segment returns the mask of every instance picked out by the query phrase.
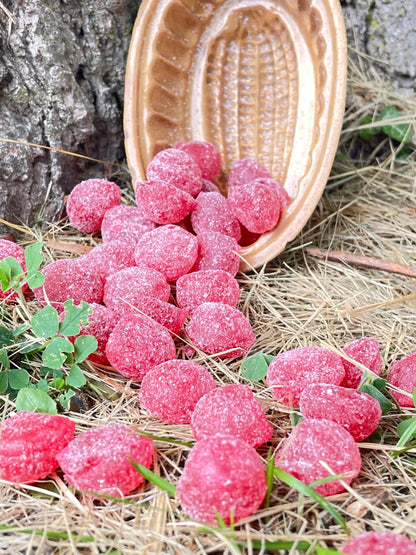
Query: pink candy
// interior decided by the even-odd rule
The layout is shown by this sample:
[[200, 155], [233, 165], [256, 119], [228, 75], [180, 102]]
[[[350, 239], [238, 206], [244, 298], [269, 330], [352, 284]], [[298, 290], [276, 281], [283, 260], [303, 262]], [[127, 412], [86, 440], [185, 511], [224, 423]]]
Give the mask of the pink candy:
[[342, 548], [342, 553], [353, 555], [416, 555], [416, 544], [406, 537], [401, 535], [395, 534], [388, 532], [365, 532], [348, 540]]
[[228, 179], [229, 187], [231, 187], [243, 185], [248, 182], [251, 182], [258, 178], [272, 178], [271, 174], [259, 163], [255, 160], [250, 158], [244, 158], [235, 162], [229, 173]]
[[226, 198], [219, 193], [213, 192], [199, 194], [196, 200], [196, 204], [191, 214], [191, 221], [193, 229], [197, 234], [213, 231], [219, 232], [234, 238], [237, 242], [241, 237], [241, 232], [239, 223], [231, 210]]
[[233, 238], [218, 232], [205, 232], [197, 236], [198, 246], [198, 258], [195, 265], [194, 270], [222, 270], [227, 272], [234, 276], [237, 274], [239, 268], [240, 260], [239, 254], [241, 249], [236, 240]]
[[212, 390], [204, 395], [197, 403], [191, 418], [191, 426], [195, 439], [200, 440], [211, 436], [220, 432], [229, 435], [240, 438], [253, 447], [257, 447], [270, 439], [273, 429], [267, 420], [263, 410], [248, 386], [240, 384], [230, 384]]
[[76, 185], [70, 194], [67, 201], [67, 212], [70, 223], [77, 229], [85, 233], [92, 233], [100, 231], [102, 221], [106, 211], [118, 205], [121, 199], [121, 190], [116, 184], [103, 179], [89, 179]]
[[323, 347], [314, 346], [298, 348], [281, 353], [275, 357], [268, 368], [267, 379], [268, 386], [272, 388], [273, 395], [286, 405], [295, 406], [299, 405], [299, 399], [302, 392], [305, 387], [313, 383], [325, 383], [339, 385], [344, 377], [345, 373], [341, 357], [330, 350]]
[[[334, 473], [344, 475], [343, 480], [348, 484], [359, 474], [361, 467], [361, 459], [359, 450], [352, 436], [342, 427], [333, 421], [320, 419], [308, 419], [296, 425], [290, 435], [276, 454], [275, 465], [290, 474], [307, 484], [332, 474], [322, 466], [321, 461], [327, 464]], [[333, 480], [313, 488], [320, 494], [326, 496], [333, 495], [345, 490], [339, 480]]]
[[70, 419], [61, 416], [24, 411], [5, 419], [0, 425], [0, 478], [12, 482], [31, 483], [44, 478], [58, 467], [57, 454], [74, 438], [75, 425]]
[[[367, 337], [363, 337], [354, 341], [342, 348], [346, 355], [363, 365], [370, 370], [380, 376], [382, 365], [382, 361], [380, 353], [380, 345], [376, 339]], [[345, 371], [345, 377], [341, 384], [343, 387], [358, 388], [363, 377], [363, 371], [352, 363], [342, 358]]]
[[216, 354], [222, 358], [230, 358], [243, 355], [248, 352], [256, 339], [251, 327], [249, 320], [237, 309], [229, 305], [220, 303], [208, 302], [197, 307], [187, 325], [186, 330], [192, 342], [196, 347], [209, 354]]
[[376, 399], [365, 393], [335, 385], [315, 383], [305, 388], [300, 397], [300, 412], [304, 418], [321, 418], [325, 415], [325, 419], [334, 421], [343, 427], [354, 437], [355, 441], [361, 441], [368, 437], [377, 427], [380, 421], [382, 414], [380, 404]]
[[100, 276], [103, 280], [112, 274], [122, 269], [135, 265], [134, 255], [135, 245], [130, 242], [125, 242], [113, 240], [107, 243], [103, 243], [95, 247], [87, 254], [79, 258], [79, 263], [92, 272]]
[[200, 270], [183, 276], [178, 279], [176, 285], [176, 298], [179, 306], [183, 308], [191, 315], [196, 307], [206, 302], [219, 302], [233, 306], [236, 306], [240, 296], [240, 290], [237, 280], [227, 272], [220, 270]]
[[195, 141], [191, 141], [187, 142], [180, 142], [175, 145], [175, 148], [182, 150], [189, 154], [195, 161], [201, 169], [202, 178], [206, 180], [212, 180], [216, 178], [221, 168], [221, 157], [219, 152], [215, 146], [209, 142]]
[[101, 235], [104, 243], [114, 240], [118, 240], [123, 242], [134, 243], [146, 232], [156, 228], [156, 224], [145, 218], [141, 210], [136, 207], [127, 205], [118, 205], [107, 211], [103, 218], [101, 226]]
[[158, 153], [147, 167], [147, 179], [150, 181], [165, 181], [186, 192], [194, 197], [200, 192], [202, 185], [202, 176], [200, 168], [193, 157], [182, 150], [174, 148], [169, 148]]
[[128, 494], [144, 482], [144, 478], [132, 465], [128, 460], [129, 456], [136, 462], [150, 469], [153, 456], [153, 440], [149, 438], [135, 435], [134, 430], [122, 425], [108, 425], [94, 428], [80, 434], [61, 451], [58, 456], [59, 463], [65, 474], [65, 479], [72, 485], [78, 489], [120, 497]]
[[200, 365], [190, 361], [180, 360], [171, 360], [158, 365], [150, 370], [143, 379], [140, 395], [140, 402], [142, 407], [148, 410], [151, 414], [169, 422], [180, 424], [189, 423], [196, 404], [204, 394], [216, 388], [215, 382], [207, 369]]
[[136, 200], [137, 204], [149, 220], [158, 224], [163, 224], [176, 223], [184, 219], [191, 210], [195, 207], [196, 203], [195, 199], [187, 192], [168, 182], [162, 181], [149, 181], [136, 184]]
[[227, 525], [232, 521], [237, 522], [242, 519], [249, 516], [260, 507], [266, 492], [266, 482], [265, 473], [261, 459], [255, 450], [240, 439], [225, 435], [218, 435], [200, 441], [193, 447], [185, 464], [183, 472], [177, 484], [177, 495], [184, 511], [189, 517], [213, 525], [218, 524], [217, 513]]
[[93, 335], [97, 340], [98, 346], [96, 352], [88, 356], [88, 360], [101, 364], [106, 365], [108, 364], [108, 360], [105, 354], [105, 351], [108, 339], [115, 325], [115, 317], [111, 310], [102, 305], [101, 305], [92, 302], [91, 307], [93, 311], [88, 317], [88, 324], [81, 327], [80, 335]]
[[[416, 352], [412, 352], [403, 357], [392, 364], [389, 376], [389, 383], [411, 394], [416, 387]], [[405, 407], [413, 407], [414, 405], [412, 397], [400, 393], [390, 389], [391, 394], [393, 395], [400, 406]]]

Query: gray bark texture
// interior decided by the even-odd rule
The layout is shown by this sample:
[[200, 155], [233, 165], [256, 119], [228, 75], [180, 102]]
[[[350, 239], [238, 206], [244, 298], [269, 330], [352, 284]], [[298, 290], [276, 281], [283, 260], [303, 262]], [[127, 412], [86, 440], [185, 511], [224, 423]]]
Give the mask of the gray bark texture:
[[[139, 7], [139, 0], [0, 0], [0, 138], [31, 142], [91, 156], [98, 159], [124, 162], [122, 119], [125, 68], [132, 27]], [[92, 177], [103, 177], [106, 169], [102, 165], [42, 148], [0, 142], [0, 218], [16, 223], [33, 224], [43, 219], [51, 222], [63, 209], [63, 198], [79, 181]], [[375, 58], [373, 64], [397, 86], [410, 92], [416, 89], [416, 0], [342, 0], [349, 44]], [[5, 10], [12, 12], [12, 20]]]

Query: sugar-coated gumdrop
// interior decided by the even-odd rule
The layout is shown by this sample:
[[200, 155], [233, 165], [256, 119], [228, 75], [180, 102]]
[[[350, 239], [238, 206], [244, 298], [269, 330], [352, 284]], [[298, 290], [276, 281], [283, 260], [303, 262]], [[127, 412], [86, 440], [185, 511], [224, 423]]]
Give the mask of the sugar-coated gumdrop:
[[[368, 368], [373, 372], [380, 376], [382, 366], [382, 362], [379, 343], [376, 339], [368, 337], [364, 337], [354, 341], [342, 348], [346, 355]], [[345, 359], [342, 359], [345, 371], [345, 376], [341, 384], [344, 387], [355, 388], [356, 390], [359, 386], [363, 376], [362, 370]]]
[[185, 151], [194, 158], [201, 170], [202, 178], [208, 180], [212, 180], [216, 178], [221, 168], [221, 156], [217, 148], [212, 144], [208, 142], [196, 141], [190, 141], [188, 142], [180, 142], [175, 145], [175, 148]]
[[197, 307], [187, 325], [186, 330], [192, 342], [196, 347], [209, 354], [214, 354], [223, 353], [219, 355], [222, 358], [230, 358], [246, 354], [256, 340], [249, 321], [242, 312], [236, 308], [226, 304], [212, 302], [208, 302]]
[[[114, 313], [105, 306], [91, 302], [90, 306], [94, 312], [88, 315], [88, 325], [81, 325], [81, 330], [77, 337], [80, 335], [91, 335], [96, 338], [98, 345], [97, 350], [88, 356], [88, 360], [104, 365], [108, 365], [108, 360], [105, 354], [105, 350], [108, 339], [115, 325], [115, 320]], [[75, 337], [69, 338], [74, 341]]]
[[180, 330], [185, 322], [187, 314], [186, 311], [170, 303], [153, 298], [148, 298], [139, 307], [142, 312], [166, 328], [173, 334], [177, 334]]
[[135, 196], [137, 204], [148, 219], [158, 224], [164, 224], [177, 223], [186, 217], [195, 206], [196, 202], [194, 198], [187, 192], [177, 187], [171, 183], [163, 181], [148, 181], [137, 183]]
[[206, 302], [218, 302], [235, 306], [237, 305], [240, 295], [240, 290], [237, 280], [230, 274], [222, 270], [200, 270], [183, 276], [178, 279], [176, 285], [176, 298], [179, 306], [191, 314], [196, 307]]
[[[0, 260], [9, 257], [14, 257], [18, 261], [21, 266], [23, 271], [26, 271], [26, 266], [24, 249], [20, 246], [13, 242], [5, 239], [0, 239]], [[18, 298], [18, 293], [13, 290], [3, 292], [0, 286], [0, 300], [5, 299], [5, 302], [8, 303]], [[23, 291], [27, 290], [29, 284], [25, 284], [21, 286]]]
[[174, 281], [191, 270], [198, 256], [198, 245], [196, 237], [181, 227], [174, 225], [165, 225], [145, 234], [137, 243], [135, 253], [135, 260], [138, 267], [144, 266], [156, 269], [163, 274], [168, 281]]
[[156, 228], [156, 224], [145, 218], [144, 214], [137, 207], [128, 205], [118, 205], [107, 211], [104, 216], [101, 226], [101, 234], [103, 242], [108, 242], [114, 240], [130, 243], [136, 243], [139, 238], [146, 232]]
[[68, 417], [24, 411], [5, 419], [0, 425], [0, 478], [8, 481], [22, 483], [31, 483], [44, 478], [58, 467], [57, 454], [74, 438], [75, 424]]
[[84, 267], [88, 268], [99, 276], [104, 280], [110, 275], [124, 268], [135, 266], [134, 252], [135, 250], [135, 243], [114, 240], [107, 243], [103, 243], [93, 248], [89, 253], [77, 259]]
[[282, 210], [284, 210], [290, 204], [292, 200], [284, 187], [278, 182], [273, 179], [269, 178], [262, 177], [254, 180], [254, 183], [260, 183], [272, 187], [275, 191], [279, 199]]
[[300, 397], [300, 412], [304, 418], [323, 418], [334, 421], [343, 427], [354, 437], [355, 441], [361, 441], [368, 437], [377, 427], [382, 416], [381, 407], [379, 403], [376, 399], [365, 393], [352, 389], [334, 385], [321, 383], [316, 383], [306, 387], [303, 391]]
[[416, 555], [416, 544], [405, 536], [387, 532], [365, 532], [348, 540], [342, 548], [341, 553], [352, 555]]
[[189, 517], [210, 524], [218, 524], [217, 515], [227, 524], [238, 521], [249, 516], [259, 508], [264, 498], [266, 491], [266, 483], [264, 467], [260, 457], [254, 449], [239, 438], [226, 435], [216, 435], [197, 442], [190, 452], [184, 466], [183, 472], [177, 484], [177, 495], [184, 511]]
[[278, 195], [274, 187], [255, 181], [243, 184], [229, 189], [228, 204], [236, 218], [250, 231], [254, 233], [264, 233], [275, 228], [280, 219], [282, 210]]
[[202, 185], [202, 174], [200, 168], [192, 156], [182, 150], [174, 148], [169, 148], [158, 153], [147, 167], [147, 179], [157, 181], [165, 181], [185, 191], [194, 197], [200, 192]]
[[149, 371], [143, 379], [140, 394], [140, 404], [153, 415], [171, 423], [182, 424], [189, 423], [196, 404], [206, 393], [216, 388], [215, 381], [206, 368], [191, 361], [174, 359], [160, 364]]
[[[348, 485], [359, 474], [361, 467], [361, 459], [358, 447], [353, 438], [343, 427], [333, 421], [322, 419], [306, 419], [295, 426], [290, 435], [276, 453], [275, 465], [290, 474], [307, 484], [332, 474], [323, 467], [321, 461], [327, 464], [333, 473], [343, 475], [343, 479]], [[333, 495], [345, 490], [339, 480], [333, 480], [312, 488], [323, 496]]]
[[63, 311], [63, 303], [67, 300], [72, 299], [76, 305], [83, 301], [90, 303], [100, 303], [103, 295], [103, 282], [99, 275], [89, 268], [85, 266], [80, 262], [81, 259], [59, 259], [49, 264], [42, 269], [45, 279], [43, 286], [33, 289], [35, 296], [42, 304], [46, 304], [47, 300], [59, 311]]
[[211, 231], [219, 232], [234, 238], [237, 242], [241, 237], [240, 224], [229, 207], [227, 199], [219, 193], [213, 192], [199, 194], [196, 200], [196, 204], [191, 214], [191, 222], [194, 232], [199, 234]]
[[203, 270], [222, 270], [227, 272], [234, 276], [236, 275], [239, 269], [240, 259], [239, 255], [241, 248], [235, 239], [231, 237], [218, 232], [206, 232], [197, 236], [198, 248], [198, 258], [194, 267], [194, 271]]
[[229, 173], [228, 180], [229, 187], [232, 187], [242, 185], [248, 182], [251, 182], [258, 178], [267, 178], [272, 179], [271, 174], [257, 161], [251, 158], [245, 158], [239, 160], [234, 163]]
[[[392, 364], [388, 380], [390, 384], [411, 394], [412, 394], [416, 386], [416, 351], [406, 355]], [[391, 389], [390, 392], [395, 398], [398, 404], [403, 407], [413, 407], [414, 405], [412, 397], [402, 394]]]
[[150, 369], [163, 362], [175, 358], [176, 353], [174, 341], [167, 330], [148, 316], [134, 313], [129, 313], [122, 317], [118, 322], [110, 335], [106, 348], [106, 355], [111, 365], [122, 374], [130, 378], [141, 380]]
[[149, 469], [152, 462], [153, 452], [153, 439], [136, 435], [132, 429], [123, 425], [108, 425], [97, 427], [80, 434], [61, 451], [58, 456], [59, 463], [69, 484], [78, 489], [120, 497], [128, 494], [139, 486], [144, 480], [143, 476], [129, 462], [129, 458]]
[[202, 181], [202, 185], [201, 192], [215, 192], [220, 193], [220, 191], [216, 184], [206, 179], [203, 179]]
[[242, 384], [228, 384], [207, 393], [199, 400], [191, 417], [191, 426], [194, 437], [198, 440], [220, 433], [240, 438], [253, 447], [257, 447], [269, 440], [272, 435], [273, 430], [267, 419], [263, 410], [249, 387]]
[[274, 395], [278, 399], [283, 403], [290, 406], [298, 406], [300, 396], [304, 388], [313, 383], [323, 383], [339, 385], [344, 377], [345, 373], [341, 357], [329, 349], [317, 346], [298, 348], [283, 352], [276, 356], [269, 366], [266, 380]]
[[118, 205], [121, 199], [121, 190], [115, 183], [102, 179], [89, 179], [76, 185], [69, 195], [67, 202], [67, 212], [70, 223], [77, 229], [85, 233], [92, 233], [100, 231], [103, 218], [106, 211]]

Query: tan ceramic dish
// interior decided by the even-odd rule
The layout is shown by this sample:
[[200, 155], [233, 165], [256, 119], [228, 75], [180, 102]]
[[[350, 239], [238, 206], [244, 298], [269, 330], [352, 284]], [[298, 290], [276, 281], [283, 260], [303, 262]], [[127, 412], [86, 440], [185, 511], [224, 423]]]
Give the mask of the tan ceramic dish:
[[223, 167], [218, 183], [226, 195], [225, 177], [235, 160], [251, 156], [261, 162], [286, 189], [293, 200], [276, 229], [261, 236], [257, 242], [242, 249], [243, 262], [241, 268], [257, 267], [278, 255], [301, 230], [313, 212], [321, 196], [331, 169], [339, 138], [344, 110], [346, 75], [346, 47], [345, 32], [339, 0], [143, 0], [134, 29], [127, 63], [124, 122], [126, 151], [133, 182], [145, 179], [146, 166], [157, 152], [184, 140], [205, 140], [213, 142], [222, 153]]

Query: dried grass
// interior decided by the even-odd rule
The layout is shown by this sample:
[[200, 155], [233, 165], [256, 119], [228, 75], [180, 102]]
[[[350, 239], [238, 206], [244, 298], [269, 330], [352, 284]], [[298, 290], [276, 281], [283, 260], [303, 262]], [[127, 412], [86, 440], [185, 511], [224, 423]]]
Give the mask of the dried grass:
[[[415, 161], [397, 162], [394, 146], [388, 138], [371, 149], [356, 138], [361, 119], [388, 104], [394, 104], [402, 110], [404, 120], [415, 123], [416, 97], [401, 97], [378, 78], [362, 57], [350, 65], [347, 111], [339, 151], [327, 189], [311, 220], [298, 238], [277, 259], [260, 270], [240, 277], [243, 292], [240, 308], [249, 316], [258, 339], [253, 350], [274, 354], [286, 349], [325, 342], [338, 349], [359, 336], [373, 336], [381, 342], [385, 377], [389, 364], [404, 354], [415, 350], [414, 327], [416, 311], [415, 281], [411, 278], [316, 259], [308, 255], [304, 247], [310, 245], [389, 260], [397, 263], [415, 265], [416, 228], [414, 224], [416, 204]], [[346, 539], [346, 534], [319, 505], [277, 482], [272, 493], [271, 507], [262, 509], [239, 524], [235, 530], [207, 529], [185, 517], [176, 503], [150, 484], [121, 502], [93, 500], [67, 487], [59, 474], [32, 486], [14, 486], [0, 481], [1, 526], [14, 527], [7, 531], [0, 529], [0, 553], [79, 553], [168, 554], [207, 553], [270, 553], [269, 548], [258, 549], [254, 541], [303, 540], [338, 549]], [[397, 438], [396, 428], [401, 416], [394, 410], [382, 419], [382, 443], [362, 443], [362, 473], [345, 492], [330, 498], [354, 534], [367, 530], [383, 530], [406, 534], [416, 541], [416, 482], [413, 450], [397, 458], [391, 457]], [[133, 425], [156, 435], [188, 442], [193, 440], [189, 427], [163, 423], [142, 411], [137, 400], [137, 390], [117, 374], [90, 367], [88, 376], [96, 385], [90, 395], [94, 405], [88, 412], [72, 414], [80, 431], [102, 424], [117, 423]], [[291, 429], [291, 411], [275, 402], [264, 383], [250, 383], [275, 429], [271, 446], [275, 448]], [[154, 470], [175, 484], [180, 475], [188, 448], [156, 440]], [[240, 373], [240, 361], [229, 363], [201, 356], [201, 360], [212, 370], [218, 383], [245, 382]], [[52, 241], [87, 242], [61, 223], [50, 225], [42, 238], [49, 242], [48, 260], [61, 256]], [[3, 417], [14, 408], [4, 397]], [[265, 447], [258, 451], [265, 459], [268, 451]], [[404, 414], [413, 415], [415, 410], [405, 409]], [[298, 553], [295, 546], [289, 553]]]

